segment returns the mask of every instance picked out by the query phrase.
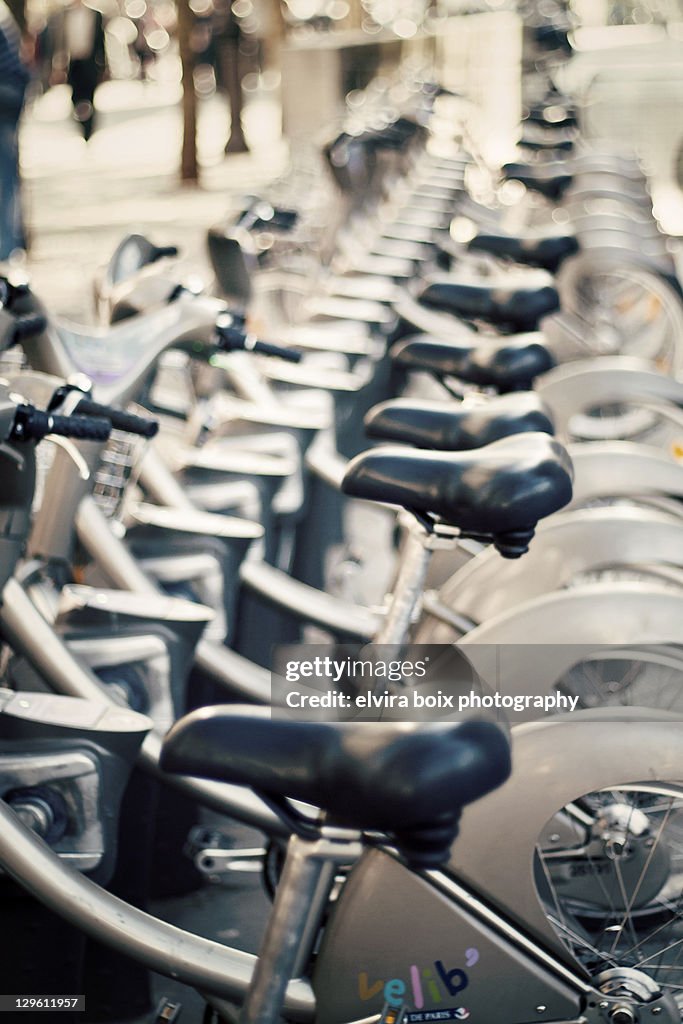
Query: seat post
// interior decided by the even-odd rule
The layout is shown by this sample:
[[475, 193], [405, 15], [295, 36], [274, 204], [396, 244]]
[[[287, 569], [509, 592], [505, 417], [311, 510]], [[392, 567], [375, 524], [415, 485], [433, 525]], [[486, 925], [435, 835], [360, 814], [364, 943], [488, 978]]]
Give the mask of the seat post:
[[362, 849], [358, 841], [346, 839], [341, 841], [324, 838], [309, 840], [295, 835], [290, 838], [284, 867], [259, 953], [259, 958], [239, 1018], [240, 1024], [280, 1024], [282, 1007], [287, 986], [297, 970], [302, 969], [303, 945], [314, 941], [335, 879], [337, 867], [357, 859]]
[[406, 641], [414, 614], [422, 595], [427, 572], [433, 552], [433, 537], [427, 532], [426, 528], [410, 515], [406, 514], [400, 520], [405, 530], [405, 538], [403, 547], [400, 553], [400, 565], [387, 613], [383, 623], [374, 639], [374, 643], [379, 645], [402, 646]]

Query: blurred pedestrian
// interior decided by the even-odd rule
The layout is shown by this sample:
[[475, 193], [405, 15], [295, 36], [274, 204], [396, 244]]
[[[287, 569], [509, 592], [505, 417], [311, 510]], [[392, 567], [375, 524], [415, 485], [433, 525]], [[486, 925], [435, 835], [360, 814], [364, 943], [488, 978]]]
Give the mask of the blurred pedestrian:
[[52, 85], [65, 80], [71, 88], [74, 116], [87, 142], [95, 130], [95, 116], [94, 99], [96, 88], [103, 79], [106, 65], [103, 18], [101, 12], [89, 6], [81, 0], [66, 0], [65, 6], [48, 20], [46, 45], [53, 70]]
[[147, 9], [144, 14], [139, 18], [132, 20], [137, 32], [136, 38], [133, 44], [132, 48], [139, 62], [139, 72], [141, 81], [148, 81], [148, 70], [154, 63], [155, 55], [148, 42], [147, 35], [150, 26], [148, 24], [149, 13]]
[[18, 155], [18, 125], [29, 75], [21, 59], [21, 32], [4, 0], [0, 0], [0, 259], [5, 260], [18, 250], [26, 248], [21, 209]]
[[242, 34], [239, 18], [234, 14], [233, 5], [227, 0], [215, 0], [214, 7], [213, 36], [218, 86], [226, 92], [230, 108], [231, 127], [229, 137], [224, 150], [226, 154], [247, 153], [249, 149], [244, 134], [242, 122], [242, 85], [241, 50]]

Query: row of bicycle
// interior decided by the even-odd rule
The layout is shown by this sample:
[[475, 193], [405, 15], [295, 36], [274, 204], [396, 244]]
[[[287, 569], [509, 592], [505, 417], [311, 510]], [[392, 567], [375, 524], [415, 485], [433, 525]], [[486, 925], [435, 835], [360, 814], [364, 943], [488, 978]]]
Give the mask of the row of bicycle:
[[[407, 111], [377, 127], [378, 89], [363, 130], [355, 123], [327, 152], [347, 230], [334, 234], [330, 258], [311, 275], [309, 214], [260, 200], [224, 236], [224, 250], [249, 282], [250, 308], [191, 290], [171, 257], [135, 235], [123, 242], [99, 288], [116, 324], [98, 332], [58, 323], [26, 287], [3, 282], [2, 348], [19, 344], [31, 369], [10, 369], [3, 397], [4, 522], [0, 630], [10, 650], [3, 710], [3, 797], [53, 851], [30, 836], [3, 806], [0, 864], [56, 912], [100, 940], [200, 989], [227, 1020], [249, 987], [242, 1020], [297, 1019], [337, 1022], [441, 1010], [493, 1020], [679, 1020], [679, 752], [681, 467], [676, 460], [682, 389], [675, 377], [680, 299], [667, 257], [640, 247], [642, 224], [656, 232], [641, 171], [631, 160], [585, 151], [507, 171], [527, 189], [516, 207], [482, 206], [467, 187], [483, 165], [453, 140], [463, 128], [452, 112], [463, 100], [419, 87], [411, 92]], [[116, 808], [138, 747], [140, 769], [193, 803], [258, 827], [269, 840], [265, 866], [276, 902], [257, 971], [251, 957], [171, 929], [98, 888], [114, 870]], [[244, 708], [206, 708], [217, 700], [271, 703], [270, 645], [303, 638], [311, 624], [332, 640], [404, 651], [409, 643], [443, 644], [437, 685], [469, 666], [507, 692], [544, 696], [560, 684], [592, 712], [513, 728], [514, 774], [503, 732], [492, 722], [285, 722]], [[381, 544], [394, 579], [384, 607], [364, 603]], [[596, 204], [609, 203], [609, 225], [587, 226]], [[467, 811], [452, 858], [461, 807], [495, 789]], [[508, 230], [503, 209], [527, 226]], [[166, 732], [193, 704], [205, 707]], [[368, 499], [389, 508], [370, 519]], [[365, 432], [382, 443], [363, 452]], [[188, 819], [172, 804], [172, 826]], [[531, 787], [541, 764], [546, 785]], [[139, 839], [121, 832], [121, 849]]]

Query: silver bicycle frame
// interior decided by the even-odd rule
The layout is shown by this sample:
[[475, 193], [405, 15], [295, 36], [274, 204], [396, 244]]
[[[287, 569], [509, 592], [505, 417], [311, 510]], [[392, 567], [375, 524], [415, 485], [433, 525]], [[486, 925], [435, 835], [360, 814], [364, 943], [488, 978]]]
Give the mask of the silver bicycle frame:
[[[78, 661], [45, 619], [40, 614], [19, 583], [11, 578], [5, 586], [0, 611], [0, 621], [3, 635], [17, 653], [22, 654], [56, 692], [106, 703], [113, 703], [93, 673]], [[290, 833], [278, 817], [257, 797], [250, 791], [237, 786], [178, 776], [171, 776], [161, 770], [159, 764], [161, 742], [158, 736], [149, 733], [144, 742], [140, 754], [140, 764], [151, 774], [206, 806], [250, 824], [270, 835], [285, 837]]]
[[[361, 884], [362, 904], [341, 894], [314, 973], [313, 983], [320, 1005], [316, 1019], [321, 1023], [367, 1017], [358, 1001], [353, 969], [367, 963], [380, 972], [404, 961], [427, 924], [434, 946], [457, 937], [462, 904], [484, 922], [494, 948], [519, 950], [515, 977], [500, 974], [492, 952], [488, 974], [533, 1003], [535, 985], [558, 986], [577, 997], [592, 991], [543, 913], [533, 879], [533, 853], [541, 830], [559, 809], [582, 794], [646, 779], [652, 784], [683, 778], [683, 758], [680, 741], [681, 718], [672, 714], [626, 709], [601, 709], [513, 728], [514, 772], [507, 784], [466, 810], [453, 860], [446, 873], [431, 872], [428, 879], [439, 888], [453, 914], [442, 920], [420, 918], [420, 899], [399, 900], [386, 871], [367, 876], [376, 885], [372, 893]], [[277, 974], [278, 989], [292, 965], [299, 967], [289, 948], [276, 946], [287, 915], [282, 906], [302, 891], [325, 893], [324, 869], [305, 867], [300, 856], [297, 885], [282, 891], [281, 906], [266, 937], [266, 965], [255, 975], [256, 958], [177, 929], [122, 902], [64, 864], [0, 802], [0, 864], [42, 902], [92, 936], [137, 959], [154, 970], [194, 986], [220, 1000], [242, 1000], [250, 984], [265, 997], [258, 976]], [[284, 1013], [289, 1020], [312, 1021], [317, 1011], [310, 983], [299, 979], [285, 984]], [[299, 938], [308, 946], [322, 900], [312, 899], [311, 914], [297, 925]], [[529, 801], [530, 789], [541, 765], [545, 785], [534, 788], [535, 800]], [[357, 875], [356, 892], [367, 870], [362, 859], [351, 876]], [[313, 858], [327, 864], [325, 851], [308, 844]], [[638, 729], [638, 744], [623, 742], [633, 727]], [[530, 972], [525, 984], [519, 983], [524, 968]]]
[[[159, 596], [160, 591], [156, 584], [144, 574], [121, 540], [113, 532], [109, 523], [91, 497], [86, 495], [79, 505], [76, 520], [76, 528], [79, 539], [100, 570], [115, 587]], [[225, 686], [233, 696], [238, 693], [248, 702], [270, 703], [270, 673], [221, 645], [200, 640], [195, 653], [195, 664], [216, 682]]]

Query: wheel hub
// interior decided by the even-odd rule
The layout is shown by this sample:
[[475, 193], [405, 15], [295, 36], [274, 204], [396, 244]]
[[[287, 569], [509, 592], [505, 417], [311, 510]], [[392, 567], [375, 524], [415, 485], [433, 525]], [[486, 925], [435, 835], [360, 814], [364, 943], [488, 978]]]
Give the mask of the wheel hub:
[[[656, 841], [647, 814], [630, 804], [615, 802], [600, 809], [591, 829], [591, 834], [579, 857], [572, 856], [570, 852], [564, 861], [556, 860], [551, 869], [554, 883], [561, 885], [563, 896], [574, 901], [578, 912], [590, 917], [594, 914], [601, 916], [610, 911], [615, 915], [614, 928], [620, 925], [619, 915], [627, 910], [623, 893], [628, 893], [628, 912], [633, 914], [648, 906], [665, 885], [670, 875], [670, 857], [665, 843]], [[583, 903], [585, 911], [579, 909]]]
[[598, 1008], [601, 1012], [601, 1019], [612, 1024], [642, 1024], [646, 1021], [659, 1024], [681, 1024], [681, 1012], [672, 996], [663, 993], [655, 981], [643, 972], [633, 968], [617, 967], [601, 973], [594, 980], [595, 987], [604, 998], [598, 1003]]

